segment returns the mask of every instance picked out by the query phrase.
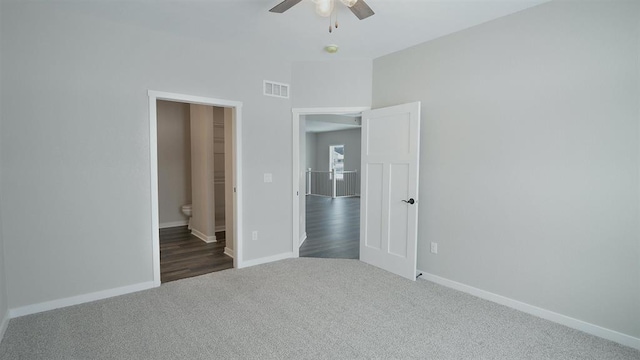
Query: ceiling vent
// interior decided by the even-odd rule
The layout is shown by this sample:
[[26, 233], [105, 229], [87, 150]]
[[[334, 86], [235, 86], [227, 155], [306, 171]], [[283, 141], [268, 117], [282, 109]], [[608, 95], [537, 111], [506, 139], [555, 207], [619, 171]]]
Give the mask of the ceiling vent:
[[284, 98], [289, 98], [290, 91], [290, 86], [287, 84], [280, 83], [264, 80], [264, 95], [268, 96]]

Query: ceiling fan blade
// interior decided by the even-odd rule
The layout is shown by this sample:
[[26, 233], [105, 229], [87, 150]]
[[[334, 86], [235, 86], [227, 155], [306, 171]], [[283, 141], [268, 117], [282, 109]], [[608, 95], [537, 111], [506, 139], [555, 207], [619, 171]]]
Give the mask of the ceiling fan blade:
[[358, 0], [354, 5], [350, 7], [351, 11], [361, 20], [365, 19], [375, 14], [373, 10], [366, 4], [364, 0]]
[[303, 0], [285, 0], [268, 11], [278, 13], [283, 13], [288, 10], [295, 5], [302, 1]]

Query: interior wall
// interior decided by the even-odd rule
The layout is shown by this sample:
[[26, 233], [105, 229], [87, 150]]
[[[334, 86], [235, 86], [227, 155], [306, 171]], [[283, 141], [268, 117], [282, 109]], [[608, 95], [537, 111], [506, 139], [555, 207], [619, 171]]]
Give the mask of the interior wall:
[[0, 212], [0, 342], [4, 334], [4, 326], [8, 325], [8, 320], [9, 316], [8, 311], [8, 301], [6, 281], [6, 271], [5, 260], [4, 243], [4, 239], [2, 229], [2, 215]]
[[[0, 206], [0, 342], [4, 334], [3, 327], [4, 323], [8, 324], [8, 308], [6, 278], [5, 256], [4, 247], [3, 224], [2, 208]], [[4, 203], [2, 193], [2, 179], [3, 159], [2, 148], [0, 145], [0, 204]], [[0, 101], [0, 138], [2, 140], [3, 128], [2, 105]], [[3, 79], [2, 66], [2, 60], [0, 56], [0, 79]], [[3, 91], [0, 86], [0, 98], [3, 98]], [[0, 16], [0, 28], [1, 30], [2, 20]], [[0, 8], [3, 6], [0, 3]]]
[[[420, 270], [633, 336], [640, 337], [640, 236], [638, 227], [639, 211], [639, 46], [640, 2], [559, 2], [555, 1], [374, 60], [372, 105], [379, 107], [421, 100], [422, 114], [418, 264]], [[438, 242], [438, 254], [430, 254], [430, 242]]]
[[190, 117], [189, 104], [169, 101], [157, 101], [158, 173], [159, 217], [160, 227], [177, 226], [182, 223], [186, 223], [188, 219], [181, 211], [182, 205], [191, 204], [191, 164]]
[[305, 133], [305, 145], [306, 152], [304, 169], [310, 169], [308, 168], [315, 169], [316, 167], [316, 158], [317, 138], [316, 133]]
[[316, 133], [316, 147], [315, 151], [316, 157], [316, 168], [313, 170], [324, 171], [329, 171], [329, 146], [334, 145], [345, 145], [345, 157], [344, 162], [345, 166], [345, 170], [351, 171], [356, 170], [360, 173], [361, 167], [361, 128], [344, 130]]
[[322, 62], [316, 61], [294, 62], [292, 66], [292, 95], [293, 107], [300, 108], [327, 107], [368, 107], [371, 103], [372, 75], [372, 60], [350, 60], [348, 61], [332, 61]]
[[225, 172], [225, 134], [224, 130], [225, 126], [225, 108], [214, 107], [214, 127], [213, 140], [214, 162], [214, 172], [215, 210], [215, 217], [216, 231], [221, 231], [225, 230]]
[[[274, 54], [254, 53], [251, 47], [226, 44], [222, 38], [209, 42], [91, 17], [76, 8], [94, 5], [86, 2], [2, 2], [0, 33], [2, 134], [0, 140], [2, 152], [2, 207], [9, 306], [13, 308], [136, 284], [149, 284], [153, 281], [151, 221], [149, 110], [148, 89], [242, 102], [242, 145], [243, 182], [239, 185], [245, 200], [242, 216], [244, 235], [259, 230], [259, 240], [244, 239], [243, 256], [245, 261], [291, 252], [293, 233], [282, 230], [292, 228], [292, 161], [283, 161], [282, 155], [291, 153], [291, 100], [262, 96], [263, 79], [291, 84], [291, 63]], [[263, 183], [263, 173], [273, 173], [274, 182]]]
[[214, 112], [219, 112], [220, 108], [204, 105], [190, 104], [190, 113], [192, 176], [192, 211], [191, 230], [193, 234], [206, 241], [215, 239], [215, 232], [216, 216], [215, 212], [214, 151]]

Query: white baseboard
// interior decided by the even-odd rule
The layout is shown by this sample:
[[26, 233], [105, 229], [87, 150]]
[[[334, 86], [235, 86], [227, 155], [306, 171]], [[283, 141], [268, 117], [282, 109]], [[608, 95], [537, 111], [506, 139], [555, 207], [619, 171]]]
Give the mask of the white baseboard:
[[234, 258], [234, 251], [231, 249], [227, 247], [225, 247], [224, 252], [224, 254], [232, 258]]
[[306, 240], [307, 238], [307, 234], [305, 231], [299, 241], [299, 247], [301, 247]]
[[100, 291], [61, 299], [15, 308], [9, 310], [9, 317], [13, 318], [42, 312], [56, 309], [104, 299], [154, 288], [159, 286], [152, 281], [148, 282], [142, 283], [116, 288]]
[[221, 226], [216, 226], [215, 229], [216, 232], [226, 231], [226, 226], [224, 225], [219, 225]]
[[4, 316], [0, 322], [0, 342], [1, 342], [7, 329], [9, 323], [10, 317], [9, 310], [7, 310]]
[[188, 225], [188, 220], [181, 220], [183, 221], [178, 221], [161, 223], [159, 224], [159, 228], [161, 229], [175, 227], [184, 226]]
[[460, 291], [530, 314], [580, 331], [612, 341], [640, 350], [640, 339], [609, 329], [577, 319], [525, 303], [490, 292], [457, 282], [422, 271], [418, 270], [418, 273], [422, 272], [422, 278], [429, 281]]
[[242, 268], [254, 266], [258, 265], [277, 261], [285, 259], [292, 258], [293, 256], [293, 252], [286, 252], [288, 253], [284, 253], [272, 256], [256, 259], [245, 261], [238, 265], [238, 268]]
[[215, 235], [211, 236], [208, 236], [202, 233], [197, 230], [193, 229], [191, 229], [191, 233], [195, 236], [207, 243], [212, 243], [217, 242], [216, 236]]

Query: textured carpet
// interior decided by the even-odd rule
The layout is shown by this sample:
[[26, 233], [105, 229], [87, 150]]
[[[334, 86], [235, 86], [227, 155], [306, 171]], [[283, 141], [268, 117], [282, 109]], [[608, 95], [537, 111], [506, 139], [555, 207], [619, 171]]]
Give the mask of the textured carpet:
[[11, 320], [0, 350], [0, 359], [128, 359], [333, 358], [508, 359], [640, 359], [640, 352], [626, 347], [422, 280], [411, 282], [355, 260], [319, 259], [300, 258], [238, 270], [230, 270], [169, 283], [155, 289]]

